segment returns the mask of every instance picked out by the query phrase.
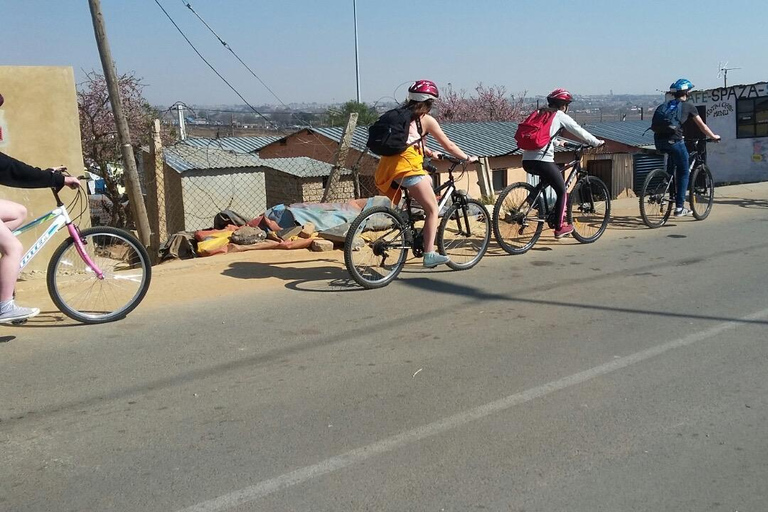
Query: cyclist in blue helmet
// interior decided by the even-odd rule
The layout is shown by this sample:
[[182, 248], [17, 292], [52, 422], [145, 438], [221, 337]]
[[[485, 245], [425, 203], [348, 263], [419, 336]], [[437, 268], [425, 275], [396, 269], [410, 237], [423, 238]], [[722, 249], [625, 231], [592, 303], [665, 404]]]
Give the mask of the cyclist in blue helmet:
[[720, 140], [720, 136], [713, 133], [709, 127], [702, 120], [695, 106], [687, 102], [690, 92], [695, 86], [687, 79], [681, 78], [670, 85], [669, 93], [675, 97], [661, 105], [654, 116], [654, 123], [660, 111], [674, 121], [664, 126], [651, 125], [654, 132], [654, 141], [657, 149], [668, 154], [668, 172], [675, 175], [676, 183], [675, 200], [676, 206], [674, 214], [677, 217], [684, 217], [692, 213], [684, 206], [689, 179], [689, 153], [684, 142], [683, 131], [683, 125], [690, 120], [710, 139]]

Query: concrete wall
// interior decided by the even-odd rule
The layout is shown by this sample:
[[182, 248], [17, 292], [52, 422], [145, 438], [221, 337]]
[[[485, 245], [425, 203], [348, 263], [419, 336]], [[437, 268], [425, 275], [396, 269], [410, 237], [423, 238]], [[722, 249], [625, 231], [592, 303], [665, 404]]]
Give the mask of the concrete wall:
[[719, 144], [707, 144], [707, 161], [716, 183], [727, 182], [755, 182], [768, 180], [768, 137], [737, 138], [737, 100], [768, 97], [768, 83], [762, 82], [756, 84], [744, 85], [693, 92], [690, 100], [694, 105], [704, 107], [706, 124], [723, 139]]
[[[0, 108], [0, 128], [2, 132], [0, 151], [34, 166], [45, 168], [61, 165], [66, 165], [73, 175], [80, 175], [84, 170], [74, 74], [72, 67], [44, 67], [0, 66], [0, 92], [6, 100]], [[18, 189], [1, 187], [0, 197], [23, 204], [28, 208], [28, 221], [49, 212], [55, 205], [51, 192], [47, 189]], [[66, 236], [64, 230], [58, 233], [30, 263], [24, 271], [45, 270], [51, 253]], [[26, 249], [43, 233], [41, 227], [21, 235], [21, 240]], [[66, 205], [73, 196], [74, 192], [67, 189], [60, 194]], [[90, 224], [90, 213], [86, 211], [81, 220], [81, 226], [86, 227]]]

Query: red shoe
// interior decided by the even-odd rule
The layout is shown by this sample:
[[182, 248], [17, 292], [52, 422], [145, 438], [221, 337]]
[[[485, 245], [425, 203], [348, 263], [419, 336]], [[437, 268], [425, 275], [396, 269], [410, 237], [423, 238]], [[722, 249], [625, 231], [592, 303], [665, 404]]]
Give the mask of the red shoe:
[[574, 227], [570, 224], [563, 224], [560, 229], [556, 229], [554, 233], [555, 234], [555, 238], [558, 239], [565, 237], [569, 235], [573, 232]]

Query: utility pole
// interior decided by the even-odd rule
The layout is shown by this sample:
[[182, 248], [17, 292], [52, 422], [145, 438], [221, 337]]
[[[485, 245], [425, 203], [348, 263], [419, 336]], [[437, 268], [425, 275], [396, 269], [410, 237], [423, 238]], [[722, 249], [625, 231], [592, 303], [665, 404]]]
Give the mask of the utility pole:
[[109, 97], [116, 125], [123, 160], [124, 170], [132, 213], [135, 221], [141, 243], [146, 247], [150, 247], [150, 229], [146, 207], [141, 191], [137, 167], [131, 142], [128, 124], [123, 112], [122, 103], [119, 93], [119, 85], [107, 38], [103, 16], [101, 10], [100, 0], [89, 0], [90, 7], [96, 40], [108, 89]]
[[358, 40], [357, 20], [356, 9], [356, 0], [353, 0], [353, 10], [354, 24], [355, 46], [356, 72], [356, 83], [357, 99], [357, 103], [361, 102], [360, 76], [359, 67]]

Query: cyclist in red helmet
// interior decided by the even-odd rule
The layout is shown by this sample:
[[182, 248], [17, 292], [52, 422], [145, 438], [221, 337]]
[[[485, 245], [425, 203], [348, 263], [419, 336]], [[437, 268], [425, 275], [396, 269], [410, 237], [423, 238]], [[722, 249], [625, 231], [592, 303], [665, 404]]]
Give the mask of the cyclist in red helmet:
[[404, 106], [411, 110], [411, 120], [407, 142], [408, 146], [401, 154], [390, 156], [382, 156], [375, 174], [375, 183], [380, 192], [396, 202], [400, 196], [399, 191], [392, 189], [393, 182], [408, 189], [409, 193], [424, 209], [426, 217], [423, 230], [424, 244], [423, 266], [428, 268], [432, 268], [450, 261], [449, 257], [440, 254], [435, 251], [435, 240], [438, 222], [438, 211], [437, 202], [432, 186], [432, 182], [423, 166], [424, 156], [439, 158], [441, 154], [431, 150], [423, 144], [423, 138], [431, 134], [445, 150], [459, 158], [471, 162], [476, 162], [478, 157], [471, 157], [464, 152], [444, 134], [437, 121], [429, 114], [434, 102], [439, 96], [439, 92], [434, 82], [427, 80], [418, 80], [411, 85], [408, 91], [408, 99]]
[[[559, 239], [570, 234], [573, 230], [573, 226], [565, 222], [566, 189], [564, 179], [561, 170], [554, 161], [554, 146], [551, 142], [539, 150], [527, 150], [523, 152], [522, 162], [524, 170], [528, 173], [538, 176], [553, 188], [557, 197], [555, 205], [556, 219], [555, 238]], [[548, 109], [555, 112], [550, 129], [550, 136], [552, 140], [562, 129], [566, 129], [572, 134], [589, 144], [596, 147], [604, 143], [584, 129], [566, 113], [569, 105], [573, 100], [571, 93], [564, 89], [558, 88], [551, 92], [547, 97], [548, 106], [541, 110]]]

